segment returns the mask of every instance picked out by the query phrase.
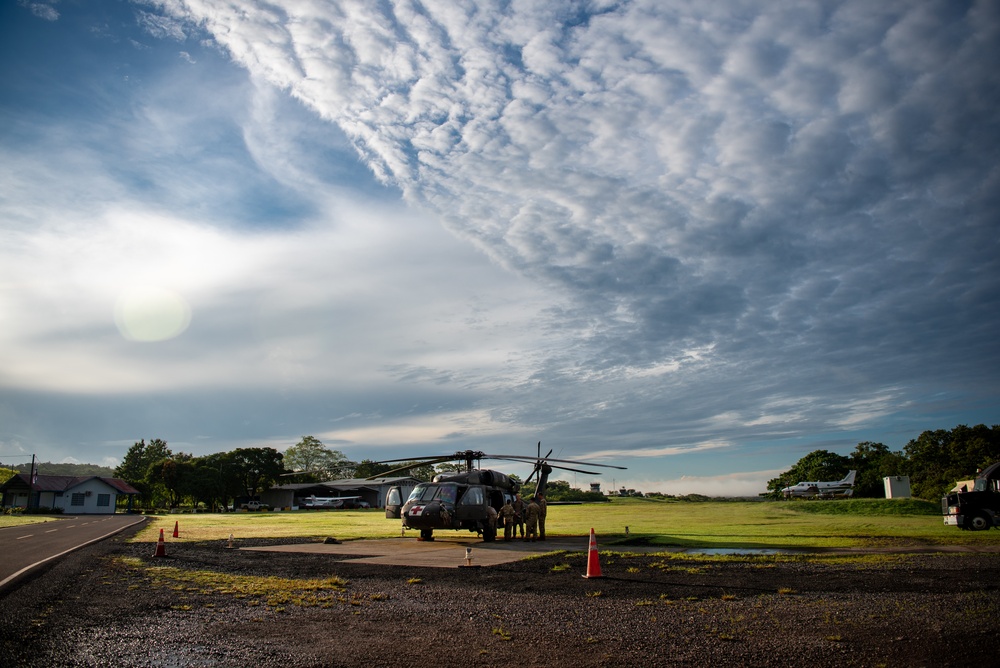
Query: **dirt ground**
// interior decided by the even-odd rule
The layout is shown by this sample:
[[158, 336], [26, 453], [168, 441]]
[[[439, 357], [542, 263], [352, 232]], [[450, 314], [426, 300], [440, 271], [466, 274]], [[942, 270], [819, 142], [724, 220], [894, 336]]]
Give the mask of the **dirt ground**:
[[805, 561], [773, 556], [714, 558], [626, 552], [628, 546], [601, 547], [601, 579], [586, 579], [587, 552], [563, 553], [480, 568], [432, 568], [351, 563], [336, 555], [227, 550], [223, 544], [175, 544], [166, 558], [153, 559], [150, 545], [126, 543], [124, 535], [73, 553], [0, 595], [0, 655], [9, 666], [235, 666], [244, 667], [395, 666], [416, 663], [437, 666], [838, 666], [997, 666], [997, 640], [1000, 622], [1000, 555], [993, 553], [878, 554]]

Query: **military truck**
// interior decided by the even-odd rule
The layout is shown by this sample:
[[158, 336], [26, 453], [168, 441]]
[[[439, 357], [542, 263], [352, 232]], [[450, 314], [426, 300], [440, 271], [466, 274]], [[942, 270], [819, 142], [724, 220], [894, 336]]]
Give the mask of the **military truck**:
[[956, 526], [964, 530], [978, 531], [1000, 526], [1000, 461], [984, 469], [977, 475], [972, 489], [950, 493], [942, 498], [942, 510], [945, 525]]

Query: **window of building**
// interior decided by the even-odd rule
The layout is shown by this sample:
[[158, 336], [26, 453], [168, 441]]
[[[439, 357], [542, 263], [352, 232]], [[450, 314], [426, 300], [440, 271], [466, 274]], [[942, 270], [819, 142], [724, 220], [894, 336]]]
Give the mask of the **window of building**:
[[71, 499], [71, 506], [85, 506], [85, 493], [73, 493]]
[[97, 507], [106, 507], [110, 506], [110, 502], [111, 494], [98, 494], [97, 501]]

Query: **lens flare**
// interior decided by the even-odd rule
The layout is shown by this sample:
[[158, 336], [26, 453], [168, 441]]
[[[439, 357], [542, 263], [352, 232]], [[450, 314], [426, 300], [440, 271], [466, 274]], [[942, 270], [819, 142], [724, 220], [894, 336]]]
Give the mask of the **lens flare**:
[[171, 339], [183, 333], [190, 324], [191, 310], [186, 301], [176, 292], [158, 287], [143, 286], [130, 289], [120, 295], [116, 303], [114, 315], [116, 324], [123, 337], [130, 341], [155, 342]]

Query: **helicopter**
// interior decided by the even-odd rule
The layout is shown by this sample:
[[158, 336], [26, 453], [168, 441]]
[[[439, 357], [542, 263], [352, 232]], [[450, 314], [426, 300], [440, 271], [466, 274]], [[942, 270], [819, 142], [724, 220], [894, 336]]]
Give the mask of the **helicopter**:
[[405, 461], [408, 465], [382, 473], [374, 477], [383, 477], [424, 465], [432, 465], [454, 461], [464, 462], [465, 470], [461, 472], [441, 473], [435, 476], [432, 482], [417, 484], [404, 503], [400, 487], [391, 487], [387, 493], [385, 505], [387, 519], [401, 519], [405, 529], [417, 529], [420, 533], [418, 540], [433, 541], [433, 530], [466, 530], [481, 534], [485, 543], [495, 541], [497, 533], [495, 522], [490, 521], [490, 506], [497, 512], [508, 500], [513, 501], [522, 484], [500, 471], [476, 468], [474, 462], [484, 459], [492, 459], [533, 463], [534, 467], [525, 484], [537, 475], [536, 493], [543, 494], [549, 477], [554, 469], [558, 469], [596, 475], [596, 472], [559, 465], [570, 464], [620, 469], [625, 467], [551, 458], [552, 449], [542, 458], [540, 441], [537, 456], [503, 455], [490, 455], [480, 451], [466, 450], [447, 455], [387, 460], [379, 463], [387, 464]]

